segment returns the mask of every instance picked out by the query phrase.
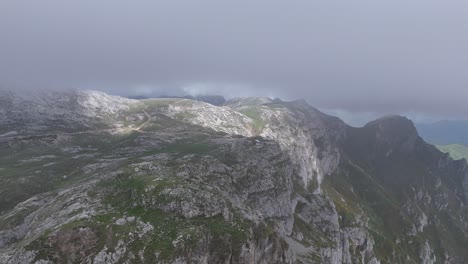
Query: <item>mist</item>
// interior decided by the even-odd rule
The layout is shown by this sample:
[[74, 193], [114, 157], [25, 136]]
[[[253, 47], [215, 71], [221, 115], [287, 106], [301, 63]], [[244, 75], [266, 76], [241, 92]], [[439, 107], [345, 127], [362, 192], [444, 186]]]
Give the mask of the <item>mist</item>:
[[249, 96], [279, 97], [286, 100], [305, 99], [316, 107], [347, 113], [371, 113], [377, 115], [387, 113], [412, 113], [416, 116], [463, 118], [468, 109], [466, 102], [468, 95], [468, 2], [464, 1], [325, 1], [153, 1], [70, 1], [48, 0], [41, 1], [5, 0], [0, 3], [0, 89], [94, 89], [125, 96], [144, 95], [222, 94], [228, 97]]

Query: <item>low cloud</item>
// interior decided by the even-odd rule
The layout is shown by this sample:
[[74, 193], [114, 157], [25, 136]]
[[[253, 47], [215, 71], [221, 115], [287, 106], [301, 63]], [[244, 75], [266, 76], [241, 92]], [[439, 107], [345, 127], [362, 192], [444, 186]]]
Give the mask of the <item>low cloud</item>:
[[405, 0], [387, 1], [264, 1], [151, 1], [87, 0], [70, 2], [55, 0], [33, 1], [7, 0], [0, 3], [0, 87], [12, 89], [21, 88], [75, 88], [96, 89], [123, 95], [182, 94], [207, 93], [222, 94], [229, 97], [254, 95], [308, 100], [311, 104], [324, 109], [340, 109], [345, 113], [420, 113], [430, 116], [446, 116], [463, 118], [468, 111], [468, 76], [466, 72], [468, 68], [468, 1]]

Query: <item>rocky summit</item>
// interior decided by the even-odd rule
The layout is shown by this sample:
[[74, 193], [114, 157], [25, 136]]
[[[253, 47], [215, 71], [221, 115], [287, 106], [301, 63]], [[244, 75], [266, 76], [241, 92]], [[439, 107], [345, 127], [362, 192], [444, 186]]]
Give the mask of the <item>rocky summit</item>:
[[265, 98], [244, 98], [227, 101], [217, 105], [184, 98], [128, 99], [91, 91], [49, 92], [25, 95], [12, 92], [0, 92], [0, 263], [302, 263], [468, 263], [468, 167], [465, 160], [455, 161], [422, 140], [410, 120], [399, 116], [384, 117], [359, 128], [348, 126], [339, 119], [322, 113], [303, 101], [287, 102]]

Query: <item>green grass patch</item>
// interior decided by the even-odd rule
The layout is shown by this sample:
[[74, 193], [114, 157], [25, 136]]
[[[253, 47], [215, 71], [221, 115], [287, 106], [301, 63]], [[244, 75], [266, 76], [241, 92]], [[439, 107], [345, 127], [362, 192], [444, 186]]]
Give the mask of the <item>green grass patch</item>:
[[253, 107], [246, 107], [239, 110], [239, 112], [245, 115], [253, 120], [252, 127], [254, 129], [255, 133], [261, 133], [261, 132], [266, 125], [267, 123], [266, 121], [262, 119], [261, 113], [262, 113], [260, 109], [255, 106], [251, 106]]
[[456, 160], [464, 159], [468, 160], [468, 147], [466, 146], [461, 145], [457, 144], [452, 144], [450, 145], [436, 145], [437, 148], [441, 151], [445, 153], [448, 153], [452, 159]]

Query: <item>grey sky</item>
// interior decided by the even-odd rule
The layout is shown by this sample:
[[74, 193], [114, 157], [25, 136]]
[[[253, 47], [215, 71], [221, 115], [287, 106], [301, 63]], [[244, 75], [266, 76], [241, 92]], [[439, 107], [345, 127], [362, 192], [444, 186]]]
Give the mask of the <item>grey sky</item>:
[[220, 93], [230, 96], [263, 95], [288, 99], [304, 98], [317, 107], [355, 112], [402, 113], [413, 112], [431, 115], [464, 117], [468, 111], [468, 1], [439, 0], [299, 1], [211, 1], [205, 0], [187, 1], [53, 0], [30, 1], [22, 0], [1, 0], [0, 5], [0, 87], [12, 89], [21, 88], [78, 88], [97, 89], [119, 94], [158, 93]]

